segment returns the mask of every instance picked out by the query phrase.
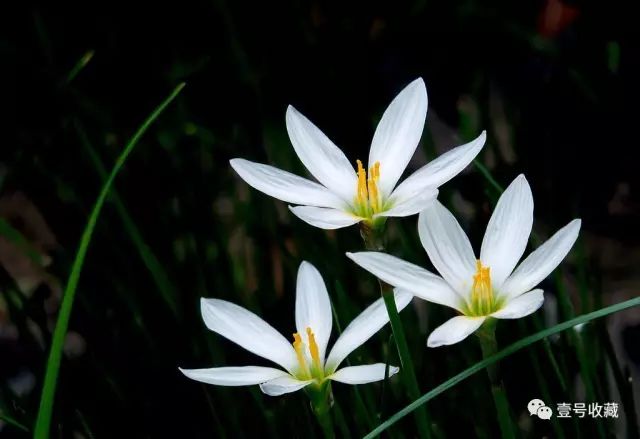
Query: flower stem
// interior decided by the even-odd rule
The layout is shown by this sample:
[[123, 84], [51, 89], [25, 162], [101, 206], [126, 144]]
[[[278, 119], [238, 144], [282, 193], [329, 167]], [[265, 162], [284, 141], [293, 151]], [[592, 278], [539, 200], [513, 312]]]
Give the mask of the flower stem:
[[313, 389], [308, 392], [309, 398], [310, 396], [312, 410], [323, 432], [325, 439], [331, 439], [335, 438], [333, 422], [330, 411], [331, 405], [331, 397], [332, 399], [330, 384], [325, 383], [318, 389]]
[[[491, 389], [498, 417], [499, 424], [503, 438], [515, 438], [515, 435], [509, 411], [509, 406], [506, 391], [499, 375], [499, 367], [497, 362], [487, 367], [487, 371], [491, 385]], [[486, 321], [476, 333], [479, 340], [482, 353], [484, 359], [491, 357], [497, 353], [498, 349], [495, 333], [496, 320], [491, 318]]]
[[[392, 286], [380, 280], [379, 281], [381, 294], [388, 313], [393, 336], [399, 355], [401, 366], [401, 375], [404, 384], [409, 395], [412, 400], [419, 398], [420, 393], [414, 367], [412, 361], [403, 327], [399, 315], [395, 301]], [[363, 239], [367, 250], [376, 251], [384, 251], [384, 246], [382, 235], [382, 227], [369, 227], [363, 223], [361, 230], [361, 235]], [[424, 439], [429, 439], [431, 435], [429, 414], [424, 406], [414, 412], [415, 415], [419, 436]]]

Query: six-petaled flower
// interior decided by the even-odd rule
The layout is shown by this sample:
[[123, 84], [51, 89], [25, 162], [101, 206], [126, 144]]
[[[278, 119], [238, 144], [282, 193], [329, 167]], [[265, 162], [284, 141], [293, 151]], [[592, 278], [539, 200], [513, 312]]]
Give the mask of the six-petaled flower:
[[[389, 376], [398, 372], [398, 368], [380, 363], [338, 368], [344, 359], [353, 351], [364, 343], [388, 322], [388, 315], [382, 299], [378, 299], [351, 322], [337, 339], [330, 351], [326, 353], [332, 326], [332, 314], [330, 300], [321, 275], [311, 264], [304, 262], [299, 267], [296, 291], [295, 318], [297, 331], [293, 335], [293, 344], [271, 326], [255, 314], [235, 304], [219, 299], [201, 299], [202, 316], [208, 328], [253, 353], [279, 365], [282, 369], [261, 366], [221, 367], [202, 369], [180, 369], [186, 376], [195, 380], [216, 385], [231, 386], [260, 385], [261, 390], [268, 395], [279, 395], [296, 391], [310, 385], [319, 390], [328, 380], [351, 384], [361, 384], [383, 380], [388, 372]], [[413, 298], [409, 292], [395, 292], [395, 301], [399, 310], [405, 308]]]
[[516, 268], [526, 248], [533, 222], [533, 199], [529, 185], [524, 176], [520, 174], [501, 196], [489, 221], [481, 247], [480, 257], [476, 258], [468, 238], [452, 214], [438, 201], [419, 214], [418, 227], [420, 239], [431, 261], [441, 276], [436, 275], [423, 268], [387, 254], [376, 252], [346, 253], [352, 260], [387, 283], [411, 292], [416, 296], [432, 302], [448, 306], [462, 314], [452, 318], [434, 330], [428, 338], [428, 346], [433, 347], [457, 343], [478, 329], [488, 318], [513, 319], [526, 316], [536, 311], [543, 303], [543, 290], [534, 288], [556, 268], [569, 251], [577, 238], [581, 223], [579, 219], [574, 220], [554, 234], [550, 239], [534, 251]]
[[286, 124], [290, 139], [296, 153], [309, 172], [317, 179], [318, 183], [274, 167], [237, 158], [230, 161], [231, 167], [252, 187], [280, 200], [299, 205], [290, 208], [295, 215], [311, 225], [325, 229], [333, 229], [345, 227], [361, 222], [374, 226], [383, 223], [387, 217], [402, 217], [417, 214], [436, 199], [438, 192], [437, 188], [462, 171], [477, 156], [487, 138], [484, 132], [472, 142], [452, 149], [419, 169], [395, 187], [415, 151], [421, 137], [426, 117], [428, 101], [426, 89], [422, 79], [417, 79], [400, 92], [385, 111], [374, 134], [369, 154], [368, 169], [357, 159], [355, 169], [343, 153], [329, 138], [304, 116], [291, 106], [287, 109]]

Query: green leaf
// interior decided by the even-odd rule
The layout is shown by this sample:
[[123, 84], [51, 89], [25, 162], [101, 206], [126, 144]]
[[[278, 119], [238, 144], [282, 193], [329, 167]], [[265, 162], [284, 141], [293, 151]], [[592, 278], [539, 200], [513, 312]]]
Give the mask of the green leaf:
[[74, 301], [76, 290], [86, 255], [99, 215], [116, 177], [134, 147], [148, 128], [181, 91], [185, 84], [181, 82], [172, 92], [149, 116], [130, 139], [115, 164], [108, 178], [105, 182], [91, 212], [83, 233], [81, 239], [66, 286], [52, 340], [51, 348], [48, 359], [38, 414], [35, 425], [34, 438], [39, 439], [49, 438], [54, 399], [61, 360], [64, 341]]
[[15, 245], [36, 265], [42, 265], [42, 256], [18, 230], [11, 226], [11, 224], [4, 219], [0, 217], [0, 236], [2, 236]]
[[493, 364], [530, 345], [552, 335], [605, 316], [636, 306], [640, 305], [640, 296], [575, 318], [559, 324], [524, 338], [512, 344], [498, 353], [479, 362], [451, 378], [425, 394], [395, 414], [375, 429], [365, 436], [365, 439], [374, 438], [394, 424], [398, 421], [429, 401], [467, 378]]
[[1, 412], [0, 413], [0, 420], [1, 420], [7, 424], [28, 433], [29, 432], [28, 428], [17, 421], [11, 417]]
[[[137, 251], [139, 256], [150, 274], [160, 295], [179, 320], [181, 314], [178, 308], [177, 296], [178, 298], [177, 290], [167, 274], [159, 260], [151, 248], [144, 239], [140, 230], [129, 213], [127, 208], [115, 189], [112, 189], [110, 197], [126, 231]], [[79, 120], [75, 119], [74, 124], [80, 140], [102, 180], [106, 181], [109, 176], [99, 156], [91, 144], [87, 135]]]

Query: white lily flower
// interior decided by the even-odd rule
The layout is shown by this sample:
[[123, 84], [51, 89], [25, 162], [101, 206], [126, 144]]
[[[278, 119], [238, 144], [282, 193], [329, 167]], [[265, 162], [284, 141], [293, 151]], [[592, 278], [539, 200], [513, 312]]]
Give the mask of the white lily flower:
[[[328, 380], [351, 384], [361, 384], [383, 380], [385, 376], [386, 365], [382, 363], [338, 368], [344, 359], [353, 351], [364, 343], [388, 322], [388, 314], [381, 298], [376, 301], [351, 322], [337, 339], [329, 353], [325, 356], [332, 326], [332, 314], [330, 301], [323, 279], [315, 267], [307, 262], [302, 262], [298, 272], [296, 292], [295, 317], [297, 332], [293, 334], [293, 343], [288, 342], [279, 332], [255, 314], [235, 304], [219, 299], [201, 299], [201, 308], [203, 319], [208, 328], [251, 352], [279, 365], [282, 369], [258, 366], [222, 367], [203, 369], [179, 369], [189, 378], [209, 384], [228, 386], [260, 385], [261, 390], [268, 395], [279, 395], [295, 391], [310, 385], [319, 388]], [[405, 308], [414, 296], [407, 292], [395, 292], [395, 299], [399, 310]], [[390, 365], [389, 376], [396, 374], [399, 369]]]
[[387, 254], [374, 252], [346, 253], [352, 260], [384, 281], [396, 287], [408, 291], [425, 300], [451, 307], [462, 314], [446, 322], [431, 333], [427, 342], [429, 347], [454, 344], [462, 340], [479, 328], [487, 318], [514, 319], [526, 316], [536, 311], [543, 303], [543, 290], [534, 288], [555, 269], [568, 253], [577, 238], [581, 224], [581, 219], [575, 219], [558, 231], [548, 240], [534, 251], [515, 269], [526, 248], [533, 221], [533, 200], [530, 187], [524, 176], [520, 174], [501, 196], [488, 224], [481, 247], [480, 258], [476, 258], [468, 238], [452, 214], [437, 201], [419, 215], [418, 226], [421, 241], [432, 262], [442, 277], [436, 275], [423, 268]]
[[288, 107], [286, 115], [287, 130], [296, 153], [304, 165], [319, 183], [298, 176], [274, 167], [237, 158], [230, 161], [231, 167], [252, 187], [280, 200], [299, 205], [295, 207], [290, 206], [291, 211], [302, 220], [314, 226], [325, 229], [337, 229], [364, 221], [371, 224], [384, 221], [386, 217], [403, 217], [418, 213], [436, 199], [439, 187], [463, 170], [481, 150], [486, 138], [485, 132], [472, 142], [450, 150], [418, 170], [396, 187], [397, 183], [417, 148], [425, 123], [428, 101], [426, 89], [423, 80], [419, 78], [408, 85], [396, 97], [385, 111], [374, 134], [370, 150], [367, 173], [361, 161], [357, 160], [357, 172], [342, 151], [319, 129], [292, 106]]

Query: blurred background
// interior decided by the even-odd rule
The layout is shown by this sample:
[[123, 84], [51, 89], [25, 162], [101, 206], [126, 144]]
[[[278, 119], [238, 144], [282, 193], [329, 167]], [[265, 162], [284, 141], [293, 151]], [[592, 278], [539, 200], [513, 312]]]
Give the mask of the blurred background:
[[[4, 133], [0, 148], [0, 412], [31, 428], [36, 416], [49, 346], [62, 292], [87, 218], [105, 177], [129, 137], [157, 104], [182, 80], [188, 86], [145, 135], [128, 160], [99, 219], [78, 288], [56, 394], [52, 437], [321, 437], [303, 393], [268, 398], [257, 389], [212, 387], [186, 379], [177, 369], [266, 363], [206, 329], [199, 315], [199, 297], [215, 297], [233, 301], [258, 313], [288, 337], [294, 330], [295, 275], [302, 259], [312, 262], [323, 275], [336, 310], [336, 324], [342, 327], [380, 295], [374, 278], [342, 256], [363, 247], [356, 227], [330, 232], [311, 227], [292, 216], [284, 204], [248, 187], [230, 169], [228, 159], [242, 157], [306, 175], [287, 138], [284, 119], [287, 104], [293, 104], [319, 127], [353, 160], [366, 158], [375, 126], [388, 103], [412, 79], [424, 77], [430, 105], [425, 132], [409, 171], [487, 129], [488, 141], [476, 164], [441, 188], [440, 198], [460, 219], [477, 249], [499, 191], [521, 172], [526, 174], [535, 196], [535, 232], [540, 241], [577, 216], [583, 219], [582, 235], [568, 258], [545, 283], [546, 307], [529, 318], [499, 324], [497, 337], [501, 346], [571, 317], [637, 296], [640, 283], [640, 213], [635, 128], [640, 91], [640, 44], [635, 32], [635, 16], [625, 2], [500, 1], [488, 6], [476, 1], [339, 2], [187, 0], [177, 3], [104, 2], [58, 5], [29, 2], [3, 17], [0, 45]], [[640, 311], [630, 310], [536, 344], [504, 360], [501, 367], [514, 420], [525, 437], [632, 437], [638, 434], [633, 382], [640, 372]], [[417, 301], [402, 314], [423, 393], [479, 360], [481, 351], [473, 337], [452, 347], [426, 350], [426, 335], [452, 315], [451, 310]], [[486, 373], [479, 373], [428, 403], [437, 436], [497, 437], [498, 430]], [[339, 437], [359, 437], [410, 402], [397, 378], [388, 385], [334, 386]], [[561, 402], [618, 402], [619, 419], [533, 421], [525, 407], [531, 398], [541, 398], [552, 407]], [[432, 267], [418, 240], [415, 217], [388, 221], [388, 252], [424, 266]], [[350, 357], [353, 362], [386, 361], [399, 364], [387, 327]], [[388, 437], [415, 437], [414, 420], [409, 416], [388, 431]], [[0, 421], [0, 437], [28, 437], [28, 433]]]

